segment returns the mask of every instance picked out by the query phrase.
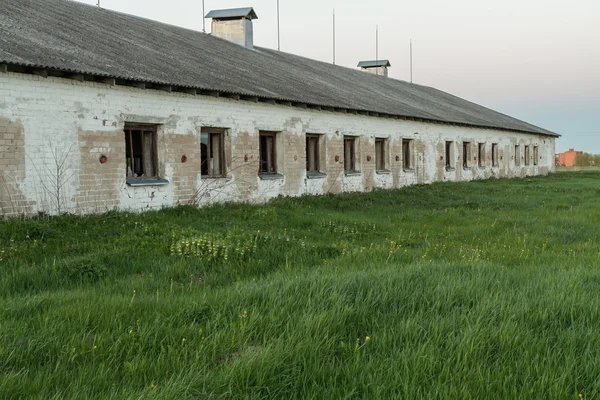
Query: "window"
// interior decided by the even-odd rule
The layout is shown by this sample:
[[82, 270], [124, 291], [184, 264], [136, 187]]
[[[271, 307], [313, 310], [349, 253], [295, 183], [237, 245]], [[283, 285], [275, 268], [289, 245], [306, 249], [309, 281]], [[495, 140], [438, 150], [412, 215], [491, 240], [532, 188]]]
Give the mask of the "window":
[[387, 144], [387, 140], [383, 138], [375, 138], [375, 154], [376, 170], [386, 170], [387, 164], [386, 150]]
[[222, 130], [212, 129], [203, 129], [201, 133], [201, 173], [202, 177], [222, 177], [225, 173], [225, 166], [224, 162], [225, 158], [224, 151], [224, 133]]
[[498, 145], [497, 143], [493, 143], [492, 146], [492, 165], [493, 167], [497, 167], [499, 165], [498, 162]]
[[259, 145], [260, 160], [259, 173], [266, 174], [273, 174], [277, 172], [276, 165], [276, 133], [272, 132], [260, 132], [259, 136], [260, 140]]
[[515, 157], [514, 155], [515, 166], [519, 166], [520, 164], [520, 147], [519, 145], [515, 145]]
[[470, 142], [463, 142], [463, 168], [469, 168], [470, 166], [471, 151], [470, 150]]
[[306, 170], [309, 172], [320, 172], [319, 142], [319, 136], [315, 135], [306, 135]]
[[453, 169], [454, 159], [454, 142], [450, 141], [446, 141], [445, 144], [445, 163], [446, 169]]
[[402, 147], [403, 169], [406, 170], [410, 170], [414, 169], [413, 156], [413, 149], [414, 145], [412, 139], [402, 139]]
[[485, 143], [479, 143], [478, 146], [478, 163], [479, 167], [484, 167], [485, 165]]
[[157, 169], [156, 128], [155, 126], [131, 126], [126, 124], [124, 131], [126, 146], [127, 178], [157, 178]]
[[527, 145], [525, 147], [525, 162], [524, 162], [527, 167], [530, 163], [530, 147], [531, 146]]
[[352, 172], [356, 171], [356, 159], [355, 154], [356, 138], [352, 137], [344, 136], [344, 170], [347, 172]]
[[533, 165], [538, 165], [538, 146], [533, 146]]

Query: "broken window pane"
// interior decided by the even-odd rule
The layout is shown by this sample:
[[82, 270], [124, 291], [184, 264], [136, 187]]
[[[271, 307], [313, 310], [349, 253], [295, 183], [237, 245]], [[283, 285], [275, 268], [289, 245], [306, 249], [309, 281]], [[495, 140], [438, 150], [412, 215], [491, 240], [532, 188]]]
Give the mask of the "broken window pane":
[[128, 127], [126, 126], [124, 130], [125, 136], [127, 171], [127, 178], [147, 178], [156, 177], [156, 145], [155, 141], [156, 131], [154, 127]]
[[224, 133], [221, 131], [216, 131], [208, 130], [201, 133], [201, 175], [205, 177], [220, 177], [224, 175]]
[[259, 173], [276, 173], [276, 166], [275, 162], [276, 158], [275, 149], [275, 133], [260, 133], [259, 151], [260, 155], [260, 160]]

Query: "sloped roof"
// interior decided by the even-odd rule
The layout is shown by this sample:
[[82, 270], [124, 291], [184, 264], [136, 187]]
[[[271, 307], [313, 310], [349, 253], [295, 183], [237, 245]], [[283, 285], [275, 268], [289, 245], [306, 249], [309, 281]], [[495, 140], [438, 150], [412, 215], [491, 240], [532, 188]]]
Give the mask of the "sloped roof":
[[239, 18], [258, 19], [257, 15], [252, 7], [246, 7], [244, 8], [229, 9], [217, 10], [213, 10], [208, 13], [205, 18], [222, 19]]
[[0, 63], [30, 67], [52, 69], [112, 78], [206, 90], [327, 107], [377, 113], [426, 120], [557, 136], [551, 132], [433, 88], [375, 75], [257, 46], [251, 50], [207, 34], [67, 0], [1, 0], [0, 17]]
[[391, 67], [391, 64], [389, 60], [373, 60], [371, 61], [360, 61], [357, 66], [358, 67], [362, 68], [383, 67]]

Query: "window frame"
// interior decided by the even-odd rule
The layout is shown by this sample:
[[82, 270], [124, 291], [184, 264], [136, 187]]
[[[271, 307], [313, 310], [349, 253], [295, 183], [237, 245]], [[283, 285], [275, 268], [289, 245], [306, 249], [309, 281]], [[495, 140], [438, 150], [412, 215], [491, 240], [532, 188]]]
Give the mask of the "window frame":
[[491, 153], [492, 159], [492, 167], [497, 167], [499, 166], [498, 159], [498, 144], [496, 143], [492, 143], [492, 155]]
[[470, 169], [471, 167], [471, 142], [465, 141], [463, 141], [462, 152], [463, 152], [462, 157], [463, 170], [464, 169]]
[[515, 153], [514, 158], [515, 166], [521, 166], [520, 153], [520, 144], [519, 146], [518, 144], [514, 146], [514, 151]]
[[[269, 131], [259, 131], [259, 168], [258, 175], [274, 175], [278, 174], [277, 169], [277, 132]], [[263, 161], [263, 138], [272, 138], [271, 155], [271, 165], [267, 165], [267, 169], [265, 170], [263, 169], [263, 165], [266, 161]], [[269, 160], [267, 158], [266, 163], [268, 164]], [[267, 152], [270, 149], [266, 149]]]
[[[126, 181], [132, 181], [155, 180], [159, 179], [158, 157], [157, 144], [157, 125], [148, 125], [132, 123], [126, 123], [123, 129], [125, 142]], [[152, 143], [150, 159], [154, 173], [150, 176], [127, 176], [130, 168], [132, 175], [135, 175], [135, 159], [133, 137], [133, 131], [139, 131], [141, 135], [141, 143], [142, 155], [141, 153], [142, 166], [146, 157], [145, 133], [151, 133]], [[144, 175], [146, 174], [144, 170]]]
[[[200, 164], [201, 178], [221, 178], [226, 177], [227, 171], [226, 165], [225, 142], [225, 134], [226, 130], [217, 128], [202, 128], [200, 140], [201, 152]], [[219, 161], [219, 166], [220, 174], [214, 174], [210, 168], [210, 163], [207, 167], [208, 174], [203, 174], [203, 163], [204, 161], [202, 155], [202, 135], [208, 135], [207, 153], [206, 155], [207, 161], [211, 159], [211, 147], [210, 145], [212, 136], [219, 136], [219, 144], [220, 148]]]
[[[357, 137], [355, 136], [344, 135], [343, 140], [343, 145], [344, 157], [343, 155], [344, 163], [344, 173], [347, 174], [359, 173], [357, 166], [357, 148], [356, 150], [357, 142]], [[348, 160], [347, 154], [349, 150], [350, 154], [350, 159]], [[347, 148], [348, 143], [350, 143], [349, 149]]]
[[454, 160], [454, 141], [447, 141], [449, 140], [445, 141], [445, 166], [446, 170], [455, 170], [455, 168], [453, 164]]
[[[388, 149], [388, 138], [376, 137], [375, 140], [375, 170], [380, 172], [389, 170]], [[379, 142], [381, 145], [381, 149], [377, 150], [378, 144]]]
[[[323, 135], [311, 134], [306, 134], [306, 173], [321, 173], [321, 159], [320, 155], [321, 137]], [[310, 168], [310, 141], [315, 141], [314, 147], [312, 156], [314, 157], [315, 168], [313, 169]]]
[[529, 166], [530, 164], [530, 147], [529, 145], [525, 145], [524, 148], [524, 164], [525, 166]]
[[404, 171], [414, 171], [414, 139], [406, 138], [402, 138], [401, 142], [402, 154], [402, 166]]
[[485, 161], [486, 163], [486, 158], [485, 143], [478, 143], [478, 165], [481, 169], [482, 168], [486, 166]]
[[538, 164], [539, 153], [538, 146], [534, 145], [533, 148], [533, 165], [535, 166], [539, 165]]

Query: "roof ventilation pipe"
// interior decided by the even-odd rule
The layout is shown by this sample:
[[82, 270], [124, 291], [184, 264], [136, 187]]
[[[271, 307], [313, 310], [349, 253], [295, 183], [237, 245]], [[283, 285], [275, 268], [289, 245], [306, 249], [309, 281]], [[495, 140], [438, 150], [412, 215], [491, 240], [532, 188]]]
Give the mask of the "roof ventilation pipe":
[[253, 29], [252, 20], [258, 18], [252, 7], [228, 9], [210, 11], [205, 18], [212, 18], [212, 35], [232, 42], [245, 47], [249, 49], [253, 49]]
[[391, 67], [389, 60], [378, 60], [376, 61], [362, 61], [358, 63], [358, 67], [362, 68], [361, 70], [386, 77], [388, 77], [388, 68]]

